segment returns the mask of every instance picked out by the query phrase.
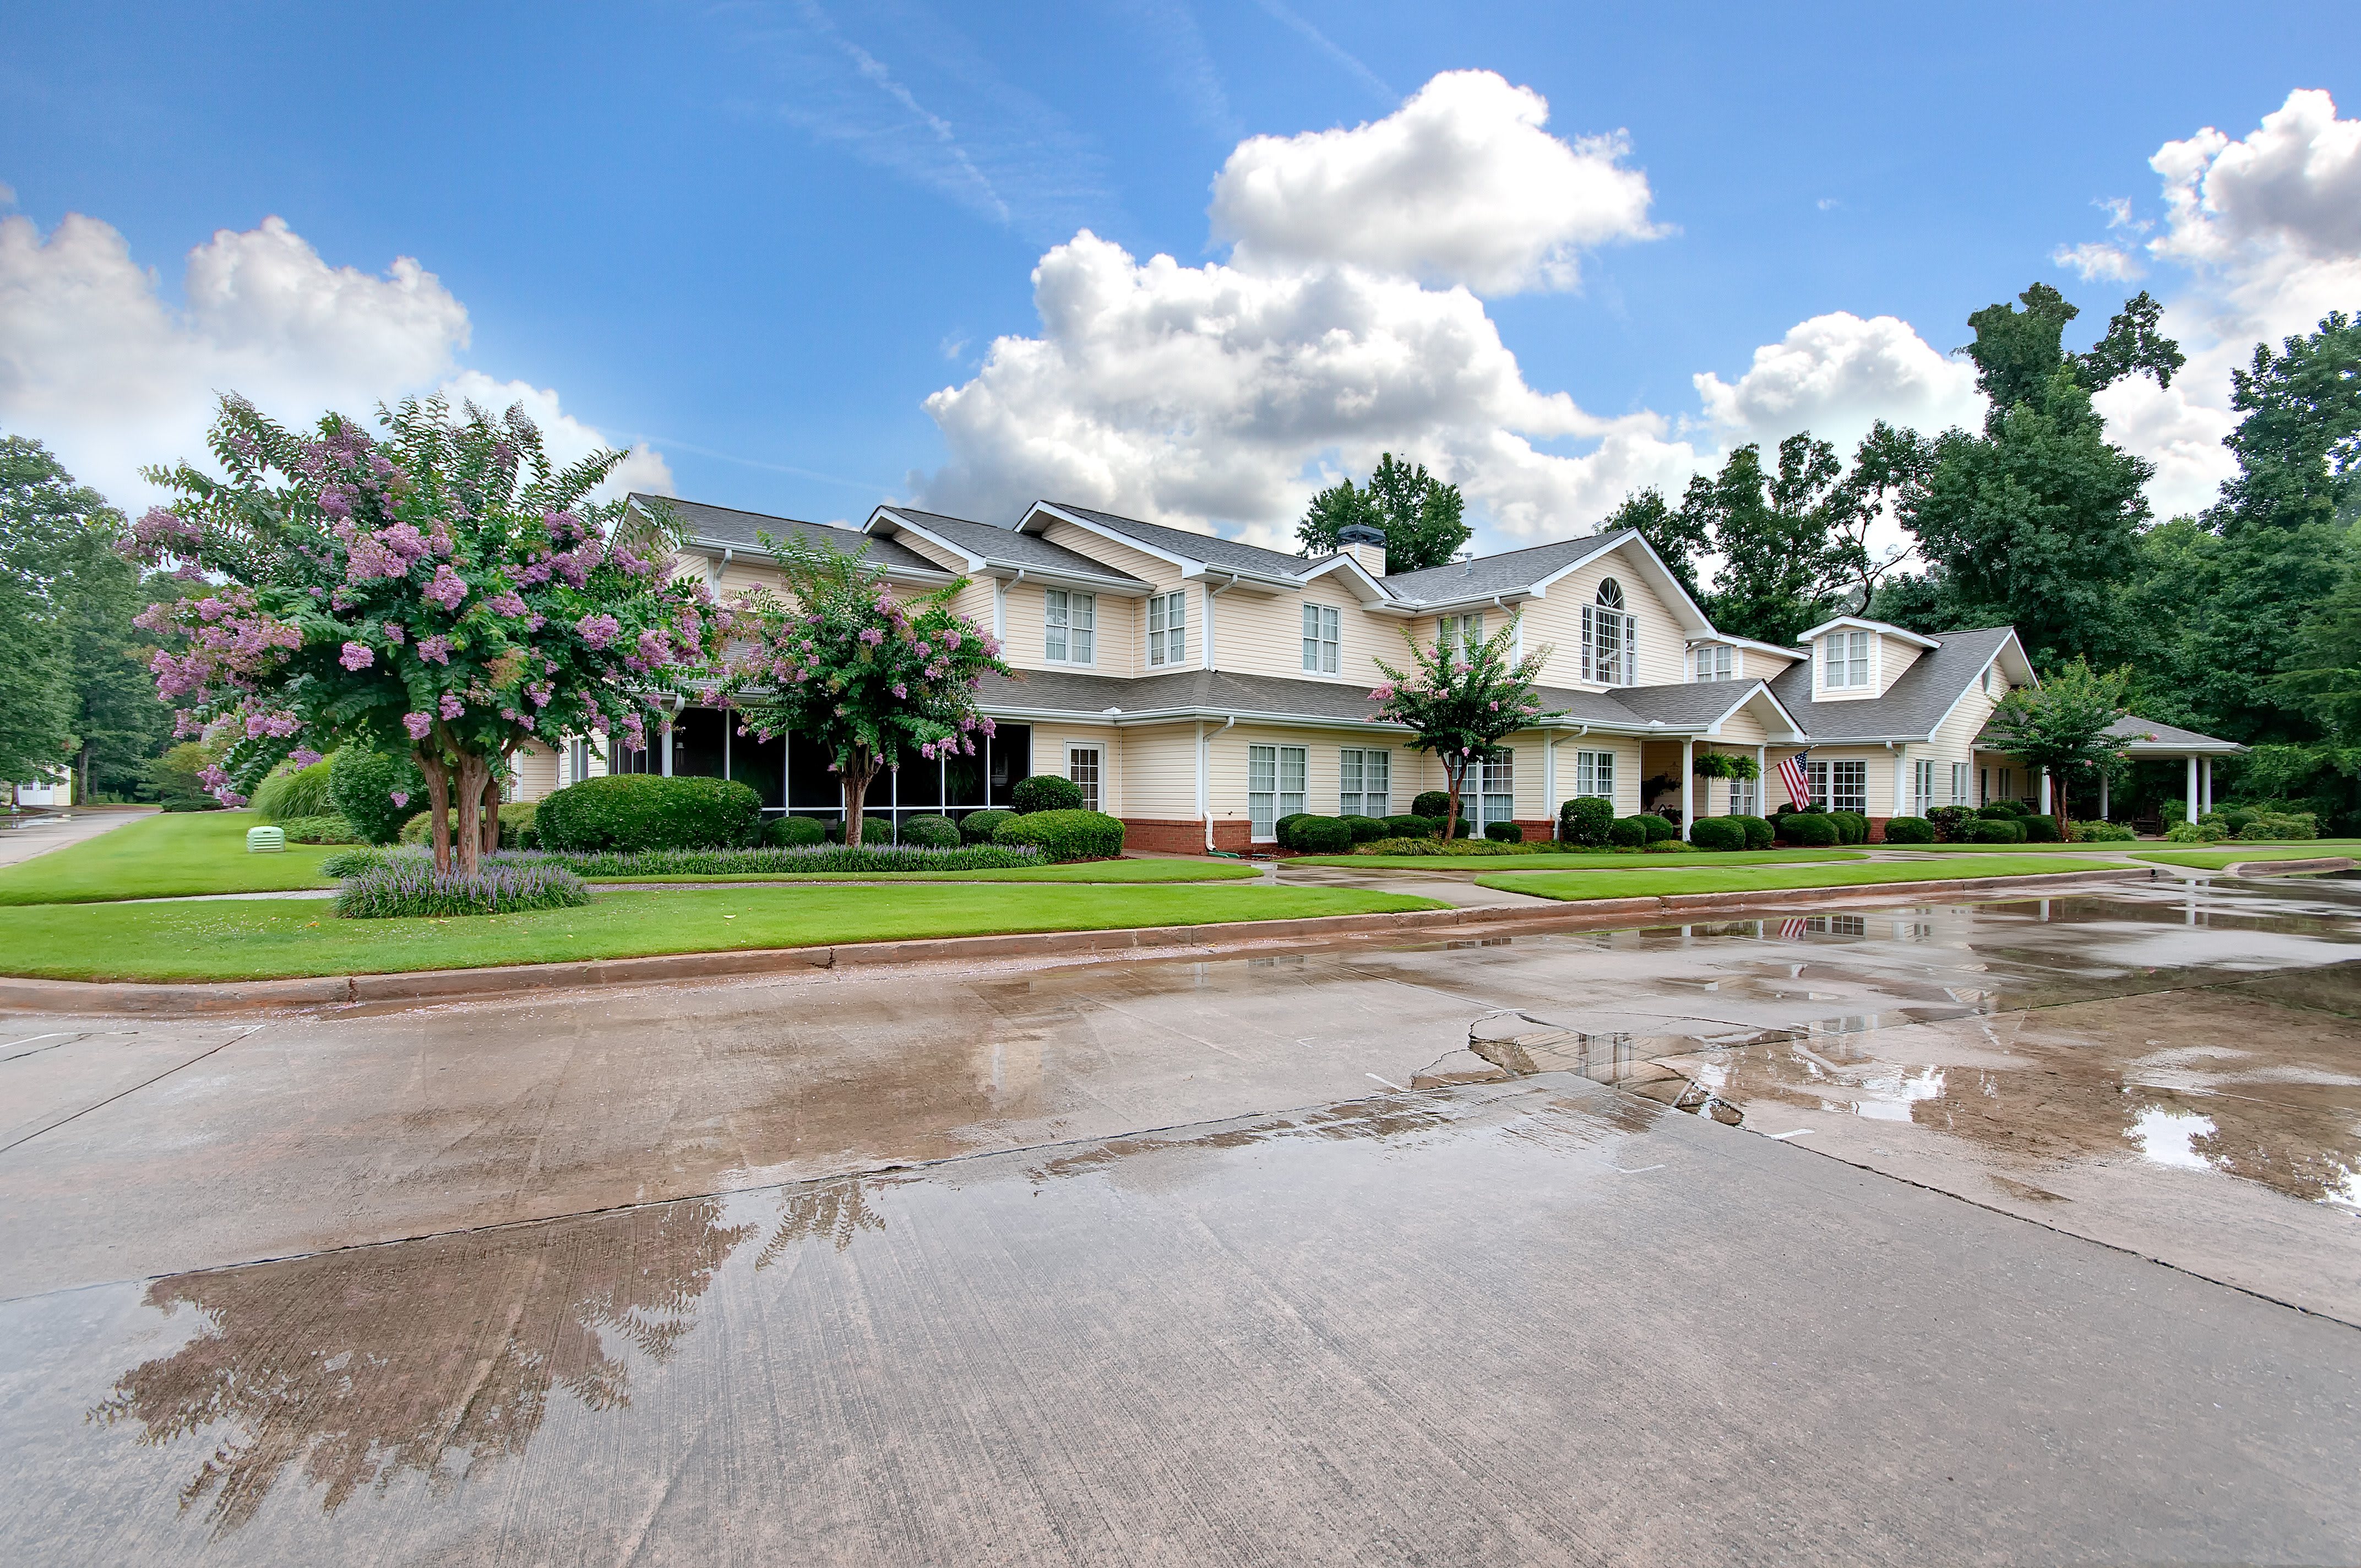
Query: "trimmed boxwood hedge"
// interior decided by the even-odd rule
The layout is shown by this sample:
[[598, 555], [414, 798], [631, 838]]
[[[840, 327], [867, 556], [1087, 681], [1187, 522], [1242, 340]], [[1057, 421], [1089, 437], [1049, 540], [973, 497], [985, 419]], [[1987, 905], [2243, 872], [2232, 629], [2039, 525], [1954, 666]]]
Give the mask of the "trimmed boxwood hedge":
[[1441, 819], [1447, 817], [1449, 809], [1449, 796], [1447, 792], [1437, 790], [1422, 791], [1415, 796], [1411, 805], [1411, 813], [1419, 817]]
[[1643, 813], [1631, 819], [1640, 824], [1645, 835], [1645, 841], [1652, 844], [1657, 842], [1679, 838], [1679, 829], [1668, 819], [1653, 813]]
[[1778, 836], [1790, 844], [1801, 847], [1832, 847], [1839, 842], [1839, 828], [1827, 814], [1795, 813], [1782, 817], [1777, 824]]
[[758, 841], [762, 828], [761, 796], [746, 784], [716, 778], [623, 774], [585, 780], [555, 792], [540, 803], [535, 827], [545, 849], [576, 851], [751, 846]]
[[1051, 774], [1034, 774], [1015, 785], [1012, 796], [1016, 811], [1020, 816], [1053, 811], [1079, 810], [1083, 806], [1084, 797], [1081, 786], [1066, 777]]
[[1002, 824], [1016, 819], [1016, 813], [1001, 809], [988, 808], [969, 813], [959, 823], [963, 842], [970, 844], [987, 844], [994, 841], [994, 834]]
[[1980, 807], [1977, 815], [1988, 819], [2002, 818], [2015, 819], [2023, 817], [2025, 813], [2021, 805], [2012, 800], [1997, 800]]
[[2048, 843], [2060, 841], [2060, 834], [2056, 818], [2048, 815], [2026, 814], [2019, 819], [2027, 842]]
[[[540, 849], [537, 826], [540, 803], [505, 802], [500, 806], [499, 847], [501, 850]], [[431, 811], [417, 811], [401, 826], [397, 839], [400, 843], [422, 846], [430, 844], [434, 818]]]
[[1980, 820], [1973, 826], [1971, 841], [1982, 843], [1999, 843], [2020, 842], [2025, 841], [2025, 828], [2014, 816], [2005, 815]]
[[[348, 747], [338, 750], [332, 761], [329, 789], [335, 810], [368, 842], [386, 845], [396, 841], [406, 820], [426, 802], [426, 784], [410, 757]], [[398, 794], [403, 797], [398, 804], [393, 797]]]
[[1274, 839], [1283, 848], [1297, 848], [1293, 839], [1295, 826], [1299, 823], [1311, 818], [1313, 814], [1306, 813], [1291, 813], [1279, 817], [1274, 824]]
[[1898, 816], [1888, 819], [1884, 827], [1883, 840], [1891, 844], [1925, 844], [1936, 841], [1936, 831], [1933, 824], [1923, 817], [1913, 816]]
[[826, 828], [820, 820], [806, 817], [784, 816], [765, 822], [762, 842], [768, 847], [789, 848], [818, 845], [826, 840]]
[[1609, 824], [1608, 835], [1609, 844], [1615, 847], [1635, 849], [1643, 848], [1647, 842], [1647, 829], [1639, 817], [1616, 818]]
[[1742, 825], [1745, 839], [1744, 848], [1750, 850], [1769, 850], [1776, 836], [1776, 830], [1769, 819], [1757, 816], [1738, 816], [1728, 819]]
[[1600, 847], [1609, 843], [1609, 828], [1614, 818], [1612, 803], [1604, 798], [1590, 796], [1570, 799], [1563, 803], [1559, 816], [1558, 838], [1563, 842], [1587, 847]]
[[1521, 843], [1525, 838], [1521, 825], [1512, 821], [1499, 821], [1487, 824], [1484, 834], [1487, 839], [1497, 842]]
[[[895, 839], [893, 819], [887, 817], [863, 813], [862, 819], [862, 846], [892, 846]], [[826, 842], [840, 844], [845, 842], [845, 824], [840, 820], [830, 820], [823, 824]]]
[[1388, 826], [1384, 820], [1364, 816], [1353, 815], [1340, 817], [1351, 830], [1353, 842], [1356, 844], [1374, 841], [1388, 836]]
[[1412, 814], [1386, 817], [1383, 822], [1383, 838], [1395, 839], [1425, 837], [1431, 839], [1439, 837], [1441, 824], [1437, 818]]
[[1830, 811], [1825, 814], [1837, 828], [1839, 844], [1853, 845], [1866, 843], [1869, 834], [1869, 822], [1864, 814], [1850, 811]]
[[1747, 837], [1744, 826], [1737, 817], [1701, 817], [1691, 825], [1689, 840], [1697, 849], [1724, 851], [1741, 850], [1746, 847]]
[[917, 814], [903, 819], [897, 837], [897, 842], [911, 846], [939, 848], [951, 848], [961, 844], [961, 837], [958, 825], [947, 817], [937, 814]]
[[1058, 862], [1119, 856], [1123, 850], [1124, 826], [1117, 817], [1083, 810], [1053, 810], [1023, 814], [996, 828], [994, 842], [1004, 845], [1028, 845], [1038, 848], [1046, 858]]
[[1308, 816], [1297, 818], [1292, 829], [1291, 846], [1303, 852], [1320, 854], [1337, 854], [1350, 849], [1356, 841], [1350, 824], [1339, 817]]

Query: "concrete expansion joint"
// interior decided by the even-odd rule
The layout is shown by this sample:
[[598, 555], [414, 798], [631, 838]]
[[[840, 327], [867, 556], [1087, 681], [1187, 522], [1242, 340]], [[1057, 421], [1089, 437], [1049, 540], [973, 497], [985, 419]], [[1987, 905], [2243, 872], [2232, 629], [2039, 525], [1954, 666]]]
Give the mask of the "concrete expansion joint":
[[1634, 896], [1516, 907], [1486, 906], [1160, 927], [1003, 934], [816, 947], [659, 955], [478, 969], [408, 971], [245, 982], [92, 982], [0, 977], [0, 1009], [78, 1014], [194, 1014], [233, 1011], [337, 1008], [370, 1003], [446, 1001], [522, 992], [743, 977], [783, 971], [879, 967], [944, 961], [997, 960], [1170, 948], [1199, 956], [1280, 940], [1453, 928], [1478, 931], [1537, 926], [1575, 931], [1625, 925], [1637, 918], [1711, 912], [1730, 916], [1967, 894], [2017, 894], [2060, 886], [2154, 878], [2154, 867], [1812, 889]]

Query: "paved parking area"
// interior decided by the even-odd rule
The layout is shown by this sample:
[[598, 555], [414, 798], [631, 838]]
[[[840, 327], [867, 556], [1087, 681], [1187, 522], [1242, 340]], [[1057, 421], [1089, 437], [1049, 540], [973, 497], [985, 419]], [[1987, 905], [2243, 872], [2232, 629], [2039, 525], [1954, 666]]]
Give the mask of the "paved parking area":
[[2361, 1169], [2361, 903], [2339, 883], [2191, 883], [2068, 899], [1899, 906], [1799, 919], [1161, 962], [815, 977], [401, 1011], [192, 1023], [43, 1019], [0, 1031], [8, 1130], [0, 1138], [0, 1558], [42, 1562], [1513, 1561], [2350, 1561], [2361, 1555], [2361, 1241], [2353, 1173]]

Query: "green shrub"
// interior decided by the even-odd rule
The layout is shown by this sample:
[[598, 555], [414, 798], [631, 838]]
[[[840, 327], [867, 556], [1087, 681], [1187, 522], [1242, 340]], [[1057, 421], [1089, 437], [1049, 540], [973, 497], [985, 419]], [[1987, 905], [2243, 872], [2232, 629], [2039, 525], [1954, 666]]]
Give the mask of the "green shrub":
[[1362, 855], [1425, 856], [1443, 856], [1446, 849], [1440, 840], [1429, 834], [1421, 836], [1386, 839], [1356, 847], [1353, 853]]
[[1003, 845], [1029, 845], [1038, 849], [1047, 859], [1059, 862], [1119, 856], [1123, 850], [1124, 824], [1113, 816], [1082, 810], [1051, 810], [1021, 815], [995, 829], [994, 842]]
[[374, 846], [363, 846], [342, 850], [323, 858], [320, 869], [323, 876], [342, 881], [383, 861], [395, 851]]
[[1999, 817], [2019, 818], [2026, 814], [2021, 803], [2010, 798], [1991, 802], [1979, 809], [1979, 815], [1987, 818]]
[[806, 817], [782, 816], [765, 822], [762, 841], [767, 847], [794, 848], [816, 846], [824, 842], [827, 837], [825, 825], [820, 820]]
[[649, 774], [620, 774], [589, 779], [560, 789], [538, 803], [537, 828], [544, 848], [566, 851], [751, 846], [758, 841], [762, 828], [761, 799], [754, 790], [742, 783], [708, 777], [665, 777]]
[[1485, 829], [1485, 839], [1495, 842], [1523, 843], [1524, 833], [1521, 826], [1514, 821], [1499, 821], [1487, 824]]
[[853, 847], [833, 845], [567, 853], [544, 851], [500, 856], [497, 863], [556, 865], [585, 877], [629, 879], [682, 876], [739, 877], [1009, 869], [1041, 865], [1045, 860], [1034, 848], [1014, 845], [980, 845], [939, 849], [882, 844]]
[[1779, 836], [1791, 845], [1812, 848], [1831, 847], [1839, 842], [1839, 828], [1826, 814], [1795, 813], [1780, 818], [1777, 827]]
[[1297, 823], [1314, 819], [1314, 814], [1305, 813], [1292, 813], [1279, 817], [1274, 824], [1274, 838], [1280, 846], [1290, 849], [1298, 848], [1294, 840], [1294, 832]]
[[1389, 831], [1386, 820], [1356, 815], [1341, 817], [1351, 830], [1352, 840], [1356, 844], [1373, 841], [1386, 837]]
[[1926, 818], [1915, 816], [1898, 816], [1889, 818], [1885, 823], [1883, 836], [1885, 842], [1891, 844], [1926, 844], [1935, 842], [1937, 836], [1934, 825]]
[[2167, 841], [2176, 843], [2211, 843], [2219, 842], [2227, 836], [2218, 825], [2211, 826], [2190, 823], [2184, 819], [2171, 824], [2166, 834]]
[[1997, 817], [1982, 819], [1972, 829], [1972, 841], [1983, 843], [2009, 843], [2025, 841], [2025, 830], [2022, 823], [2011, 816], [2004, 815]]
[[518, 913], [542, 909], [582, 906], [589, 902], [588, 892], [576, 874], [556, 865], [489, 863], [478, 874], [436, 872], [430, 857], [405, 854], [385, 856], [346, 879], [332, 903], [335, 915], [346, 918], [438, 917]]
[[935, 814], [918, 814], [903, 819], [896, 840], [903, 845], [930, 848], [956, 848], [961, 841], [961, 834], [958, 825], [946, 817]]
[[1775, 840], [1776, 831], [1770, 820], [1758, 816], [1739, 816], [1728, 819], [1742, 824], [1745, 839], [1745, 848], [1750, 850], [1768, 850]]
[[1013, 793], [1014, 810], [1021, 816], [1045, 812], [1080, 810], [1084, 805], [1084, 796], [1080, 785], [1064, 777], [1052, 774], [1034, 774], [1017, 783]]
[[1562, 842], [1587, 847], [1601, 847], [1609, 843], [1609, 828], [1614, 819], [1612, 803], [1605, 798], [1590, 796], [1567, 800], [1560, 806], [1558, 837]]
[[1644, 847], [1648, 840], [1648, 830], [1642, 818], [1635, 817], [1611, 820], [1609, 828], [1609, 841], [1611, 846], [1635, 849]]
[[1444, 842], [1430, 837], [1379, 840], [1355, 850], [1356, 854], [1384, 854], [1455, 858], [1487, 858], [1523, 856], [1545, 851], [1549, 846], [1469, 839]]
[[1831, 811], [1826, 814], [1838, 827], [1839, 844], [1855, 845], [1867, 842], [1869, 835], [1869, 821], [1864, 814], [1850, 811]]
[[962, 841], [971, 844], [987, 844], [993, 842], [993, 835], [1003, 823], [1015, 819], [1016, 813], [998, 809], [985, 809], [970, 813], [960, 820]]
[[[503, 850], [540, 849], [537, 827], [539, 803], [511, 803], [500, 805], [499, 848]], [[399, 843], [420, 846], [431, 843], [434, 815], [431, 810], [415, 812], [402, 824], [398, 835]]]
[[249, 801], [250, 808], [266, 820], [282, 824], [292, 819], [325, 817], [337, 814], [331, 791], [333, 762], [324, 759], [300, 769], [273, 773], [258, 784]]
[[1431, 790], [1419, 793], [1411, 803], [1411, 814], [1424, 817], [1445, 818], [1449, 811], [1449, 796], [1447, 791]]
[[285, 818], [280, 823], [288, 842], [315, 845], [347, 845], [362, 843], [362, 839], [341, 816], [330, 816]]
[[2312, 839], [2318, 836], [2316, 817], [2311, 812], [2284, 812], [2262, 810], [2254, 813], [2245, 826], [2233, 829], [2239, 839]]
[[1350, 824], [1341, 818], [1325, 817], [1307, 817], [1299, 819], [1294, 828], [1294, 847], [1304, 852], [1319, 854], [1340, 854], [1350, 849], [1356, 841]]
[[1644, 846], [1644, 852], [1650, 854], [1686, 854], [1694, 852], [1690, 845], [1677, 839], [1653, 841]]
[[1630, 819], [1642, 825], [1647, 843], [1653, 843], [1679, 838], [1679, 829], [1665, 817], [1651, 813], [1645, 813]]
[[331, 795], [336, 814], [344, 817], [368, 843], [395, 843], [405, 822], [426, 803], [424, 782], [410, 757], [346, 747], [335, 753], [331, 773]]
[[2077, 821], [2071, 825], [2074, 841], [2103, 842], [2134, 840], [2137, 837], [2129, 826], [2100, 820]]
[[1747, 847], [1747, 833], [1743, 823], [1738, 817], [1702, 817], [1691, 826], [1690, 841], [1697, 849], [1723, 851], [1741, 850]]
[[1385, 837], [1389, 839], [1421, 838], [1433, 839], [1439, 837], [1440, 824], [1437, 819], [1412, 814], [1390, 817], [1384, 820]]
[[1927, 814], [1927, 819], [1933, 825], [1938, 842], [1965, 842], [1969, 825], [1977, 819], [1974, 808], [1955, 805], [1931, 808]]
[[2061, 841], [2057, 818], [2047, 815], [2029, 814], [2020, 818], [2027, 842], [2049, 843]]
[[[863, 813], [862, 819], [862, 844], [891, 847], [896, 839], [892, 817]], [[826, 841], [834, 844], [845, 843], [845, 823], [840, 819], [824, 821], [823, 827]]]

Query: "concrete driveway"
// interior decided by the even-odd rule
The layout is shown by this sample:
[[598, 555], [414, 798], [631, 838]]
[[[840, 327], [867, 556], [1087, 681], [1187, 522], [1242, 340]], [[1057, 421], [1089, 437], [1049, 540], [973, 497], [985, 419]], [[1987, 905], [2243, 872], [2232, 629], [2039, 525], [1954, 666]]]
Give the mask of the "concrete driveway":
[[2361, 1555], [2361, 1244], [2358, 901], [2339, 883], [2198, 883], [2063, 900], [1899, 906], [1799, 919], [1185, 961], [858, 974], [222, 1025], [43, 1018], [0, 1034], [10, 1129], [0, 1136], [0, 1558], [49, 1562], [2349, 1562]]
[[90, 839], [139, 818], [156, 814], [155, 807], [115, 806], [45, 812], [32, 817], [19, 826], [0, 828], [0, 867], [16, 864], [49, 851]]

